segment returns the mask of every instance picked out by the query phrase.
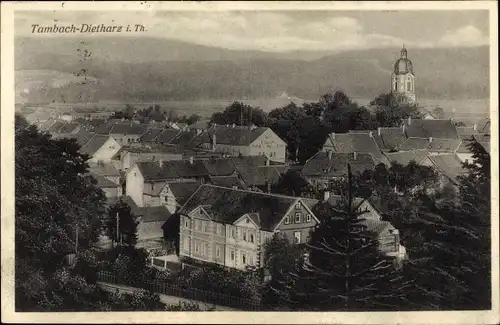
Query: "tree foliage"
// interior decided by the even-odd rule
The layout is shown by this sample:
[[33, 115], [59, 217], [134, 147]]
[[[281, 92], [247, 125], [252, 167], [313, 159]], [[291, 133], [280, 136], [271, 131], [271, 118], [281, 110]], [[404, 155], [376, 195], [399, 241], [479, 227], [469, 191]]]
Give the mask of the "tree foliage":
[[[105, 223], [107, 236], [113, 241], [121, 245], [135, 246], [138, 238], [137, 235], [138, 226], [139, 222], [137, 217], [132, 213], [131, 208], [128, 204], [120, 200], [108, 209], [108, 218]], [[118, 227], [118, 234], [117, 231], [117, 225]]]
[[263, 109], [253, 107], [239, 102], [233, 102], [230, 106], [226, 107], [223, 112], [217, 112], [213, 114], [211, 119], [211, 123], [222, 125], [233, 124], [246, 126], [252, 124], [258, 126], [265, 126], [267, 119], [267, 114], [261, 110]]

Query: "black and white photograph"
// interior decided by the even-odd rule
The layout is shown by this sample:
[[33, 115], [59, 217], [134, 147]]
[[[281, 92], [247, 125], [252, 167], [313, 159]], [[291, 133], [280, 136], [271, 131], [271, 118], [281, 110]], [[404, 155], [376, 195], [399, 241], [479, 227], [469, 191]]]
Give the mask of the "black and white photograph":
[[[53, 312], [67, 321], [96, 321], [115, 312], [130, 312], [109, 318], [111, 322], [143, 322], [153, 321], [137, 312], [154, 312], [154, 320], [168, 324], [180, 316], [186, 322], [211, 322], [215, 315], [220, 323], [262, 322], [283, 323], [416, 323], [493, 324], [500, 320], [498, 301], [498, 38], [497, 3], [492, 1], [406, 4], [405, 2], [331, 2], [283, 2], [97, 3], [2, 3], [2, 44], [2, 288], [2, 314], [8, 309], [10, 318], [31, 314], [31, 321], [48, 322]], [[352, 319], [331, 317], [347, 312]]]

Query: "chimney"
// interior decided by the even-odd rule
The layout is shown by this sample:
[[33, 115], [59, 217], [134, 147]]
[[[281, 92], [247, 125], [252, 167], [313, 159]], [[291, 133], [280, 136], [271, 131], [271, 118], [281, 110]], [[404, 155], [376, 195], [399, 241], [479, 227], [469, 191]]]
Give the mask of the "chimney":
[[212, 151], [215, 151], [216, 149], [216, 136], [215, 132], [212, 136]]
[[406, 127], [406, 126], [403, 122], [402, 131], [403, 135], [405, 135]]
[[432, 143], [433, 139], [432, 137], [429, 137], [429, 143]]
[[266, 155], [266, 160], [265, 165], [268, 166], [270, 165], [270, 160]]
[[232, 128], [235, 128], [236, 124], [234, 122], [232, 125]]
[[332, 158], [332, 152], [330, 149], [328, 152], [328, 159], [331, 160]]
[[381, 127], [378, 127], [378, 136], [381, 136]]
[[194, 157], [192, 156], [190, 156], [189, 161], [192, 166], [194, 163]]
[[473, 129], [476, 133], [477, 131], [477, 124], [474, 124], [473, 127]]
[[369, 131], [369, 137], [372, 138], [373, 138], [373, 134], [372, 131]]
[[411, 117], [408, 117], [408, 124], [410, 127], [411, 123]]
[[353, 160], [357, 160], [357, 152], [353, 152]]
[[325, 191], [324, 194], [323, 202], [324, 200], [325, 202], [329, 200], [330, 196], [330, 192], [329, 191]]
[[163, 167], [163, 159], [160, 158], [158, 161], [160, 169], [161, 168]]

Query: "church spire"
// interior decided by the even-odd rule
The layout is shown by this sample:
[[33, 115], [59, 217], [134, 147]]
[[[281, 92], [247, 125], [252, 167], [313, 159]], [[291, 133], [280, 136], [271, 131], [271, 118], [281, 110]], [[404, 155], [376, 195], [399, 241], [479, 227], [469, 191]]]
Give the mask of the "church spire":
[[404, 44], [403, 45], [403, 46], [400, 53], [401, 53], [401, 58], [407, 58], [407, 51]]

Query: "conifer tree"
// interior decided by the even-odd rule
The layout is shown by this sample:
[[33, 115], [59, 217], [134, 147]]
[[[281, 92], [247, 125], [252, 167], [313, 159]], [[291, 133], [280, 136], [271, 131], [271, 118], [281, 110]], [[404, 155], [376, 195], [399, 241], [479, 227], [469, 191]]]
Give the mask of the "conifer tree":
[[405, 293], [410, 284], [404, 281], [402, 275], [380, 251], [376, 236], [367, 229], [363, 216], [366, 211], [360, 211], [360, 203], [354, 200], [352, 193], [350, 166], [349, 167], [349, 185], [347, 195], [343, 195], [339, 203], [332, 205], [327, 202], [320, 203], [315, 212], [321, 222], [319, 226], [313, 231], [309, 245], [309, 256], [305, 263], [304, 270], [300, 276], [307, 287], [297, 289], [307, 309], [324, 310], [394, 310], [401, 307], [405, 301]]

